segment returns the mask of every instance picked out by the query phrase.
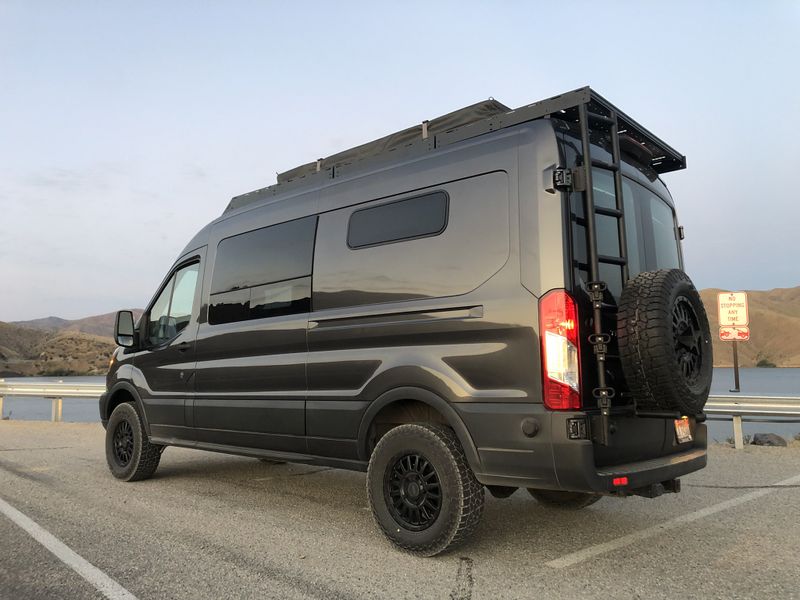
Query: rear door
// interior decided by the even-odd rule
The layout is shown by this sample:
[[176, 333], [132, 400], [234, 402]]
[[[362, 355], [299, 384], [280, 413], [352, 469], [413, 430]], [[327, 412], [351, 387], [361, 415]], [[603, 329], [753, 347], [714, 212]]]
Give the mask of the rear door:
[[[666, 193], [657, 193], [650, 187], [623, 175], [622, 184], [628, 277], [632, 278], [642, 272], [660, 269], [682, 268], [682, 262], [675, 215]], [[625, 283], [623, 264], [613, 264], [613, 260], [621, 257], [619, 231], [616, 217], [602, 214], [602, 209], [613, 209], [616, 205], [613, 172], [595, 167], [592, 172], [594, 200], [599, 212], [595, 217], [598, 253], [610, 261], [599, 263], [600, 279], [609, 286], [604, 298], [603, 331], [616, 331], [616, 308]], [[590, 315], [592, 310], [591, 300], [586, 292], [586, 284], [590, 279], [588, 271], [587, 244], [582, 193], [572, 193], [571, 200], [575, 295], [581, 314]], [[627, 404], [626, 389], [619, 360], [616, 338], [612, 336], [607, 363], [607, 379], [618, 394], [612, 402], [617, 405]], [[594, 355], [590, 343], [582, 343], [581, 348], [581, 364], [592, 367], [583, 369], [582, 376], [584, 395], [584, 406], [593, 407], [597, 404], [592, 395], [592, 390], [597, 386]], [[583, 319], [582, 339], [586, 340], [591, 332], [590, 319]]]
[[[622, 186], [628, 275], [630, 279], [642, 272], [660, 269], [683, 268], [675, 216], [664, 189], [662, 194], [630, 177], [622, 176]], [[595, 203], [599, 210], [596, 220], [598, 254], [611, 259], [600, 263], [600, 278], [608, 285], [603, 304], [603, 331], [616, 332], [617, 306], [625, 283], [623, 264], [613, 264], [613, 259], [621, 256], [617, 218], [602, 214], [603, 208], [612, 209], [616, 204], [613, 172], [595, 167], [592, 174]], [[614, 421], [615, 433], [612, 446], [595, 445], [595, 458], [598, 466], [657, 457], [677, 450], [671, 419], [615, 416]], [[571, 197], [575, 290], [580, 315], [590, 315], [592, 310], [591, 300], [585, 290], [589, 280], [582, 194], [574, 193]], [[606, 363], [606, 382], [617, 391], [611, 406], [623, 406], [631, 403], [622, 370], [616, 336], [611, 336]], [[582, 343], [580, 348], [582, 369], [581, 374], [584, 406], [593, 410], [598, 405], [591, 392], [597, 385], [596, 360], [590, 343]], [[591, 319], [582, 319], [582, 340], [586, 340], [591, 332]]]

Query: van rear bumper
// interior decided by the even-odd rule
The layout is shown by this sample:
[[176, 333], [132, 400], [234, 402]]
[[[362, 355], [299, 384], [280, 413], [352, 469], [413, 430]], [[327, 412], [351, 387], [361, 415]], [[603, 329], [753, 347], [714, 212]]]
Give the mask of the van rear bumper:
[[[644, 461], [596, 469], [589, 455], [576, 457], [579, 462], [573, 464], [571, 468], [560, 468], [554, 480], [548, 481], [541, 478], [528, 478], [508, 475], [476, 474], [477, 480], [486, 485], [490, 485], [578, 491], [587, 492], [625, 494], [655, 484], [674, 480], [705, 467], [707, 462], [707, 453], [705, 449], [693, 449], [688, 451]], [[627, 477], [628, 483], [624, 486], [614, 486], [613, 480], [621, 477]]]
[[[590, 441], [567, 440], [565, 435], [553, 440], [553, 452], [556, 478], [560, 489], [583, 491], [623, 493], [676, 479], [705, 467], [707, 463], [707, 432], [706, 425], [701, 423], [692, 423], [693, 442], [680, 449], [676, 446], [669, 452], [659, 456], [634, 461], [596, 466], [596, 446]], [[628, 484], [615, 486], [613, 480], [623, 477], [627, 478]]]
[[[477, 480], [486, 485], [491, 485], [588, 492], [624, 494], [676, 479], [705, 467], [707, 462], [707, 431], [704, 423], [692, 423], [693, 443], [678, 446], [667, 438], [661, 455], [650, 446], [648, 455], [646, 446], [631, 428], [646, 430], [658, 424], [649, 419], [619, 420], [618, 434], [627, 437], [627, 444], [622, 444], [620, 456], [634, 457], [638, 454], [647, 457], [640, 460], [620, 460], [614, 465], [592, 441], [568, 439], [567, 420], [573, 418], [587, 418], [586, 413], [556, 412], [547, 411], [540, 405], [520, 405], [496, 404], [493, 408], [483, 402], [480, 408], [474, 405], [460, 411], [476, 445], [481, 464], [474, 468]], [[537, 420], [541, 428], [533, 438], [527, 439], [519, 434], [520, 420], [526, 416]], [[627, 484], [614, 486], [614, 479], [627, 477]]]
[[[707, 462], [707, 451], [703, 448], [693, 448], [683, 452], [646, 460], [596, 469], [589, 456], [560, 457], [560, 463], [570, 463], [574, 460], [581, 462], [582, 466], [563, 466], [557, 470], [559, 488], [580, 491], [623, 493], [676, 479], [705, 467]], [[614, 479], [626, 478], [627, 485], [614, 486]]]

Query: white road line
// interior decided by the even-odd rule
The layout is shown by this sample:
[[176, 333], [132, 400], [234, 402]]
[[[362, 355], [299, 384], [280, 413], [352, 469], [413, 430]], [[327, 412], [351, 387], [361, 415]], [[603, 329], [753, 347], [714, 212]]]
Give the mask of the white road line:
[[[780, 487], [772, 487], [758, 490], [743, 495], [675, 518], [654, 526], [602, 543], [565, 555], [545, 563], [550, 568], [561, 569], [572, 566], [599, 555], [619, 549], [637, 542], [657, 535], [663, 532], [700, 519], [713, 515], [778, 491]], [[800, 482], [800, 475], [772, 484], [776, 486], [787, 486]]]
[[109, 600], [137, 600], [135, 596], [110, 577], [76, 553], [62, 542], [31, 519], [0, 498], [0, 512], [25, 531], [60, 560], [89, 582]]

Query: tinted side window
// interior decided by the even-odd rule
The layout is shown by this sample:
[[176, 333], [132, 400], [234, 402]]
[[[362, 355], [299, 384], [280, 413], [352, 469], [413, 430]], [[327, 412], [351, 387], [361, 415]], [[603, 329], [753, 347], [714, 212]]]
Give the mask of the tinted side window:
[[209, 314], [209, 324], [220, 324], [310, 311], [311, 297], [311, 276], [317, 217], [313, 216], [256, 230], [224, 239], [219, 243], [212, 281]]
[[393, 202], [356, 211], [351, 215], [348, 230], [348, 246], [353, 249], [421, 237], [437, 235], [446, 229], [448, 214], [448, 198], [446, 192], [436, 192], [431, 194]]
[[211, 290], [212, 294], [252, 287], [257, 285], [310, 275], [312, 270], [313, 250], [317, 216], [312, 216], [252, 231], [224, 239], [219, 244], [213, 274]]

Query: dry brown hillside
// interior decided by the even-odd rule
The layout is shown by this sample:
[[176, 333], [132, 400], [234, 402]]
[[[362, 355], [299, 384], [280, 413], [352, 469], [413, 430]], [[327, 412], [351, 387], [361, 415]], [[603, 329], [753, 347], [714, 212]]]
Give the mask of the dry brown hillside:
[[[105, 337], [112, 337], [116, 313], [108, 313], [104, 314], [92, 316], [73, 320], [69, 320], [54, 316], [25, 321], [20, 321], [12, 322], [11, 324], [31, 329], [35, 329], [49, 331], [75, 331]], [[142, 309], [133, 309], [135, 319], [138, 319], [142, 312]]]
[[106, 373], [109, 358], [116, 345], [111, 338], [92, 335], [74, 331], [48, 332], [0, 322], [0, 376], [69, 375], [97, 375]]
[[46, 332], [19, 327], [8, 323], [0, 322], [0, 366], [4, 362], [21, 360], [31, 355], [34, 348], [49, 336]]
[[[765, 359], [781, 367], [800, 367], [800, 287], [793, 288], [779, 288], [767, 291], [748, 291], [749, 315], [751, 336], [750, 341], [738, 343], [740, 366], [753, 368], [759, 360]], [[732, 354], [731, 343], [720, 341], [718, 334], [717, 295], [720, 291], [729, 291], [711, 288], [700, 292], [709, 317], [714, 346], [714, 366], [728, 367], [732, 366]]]

